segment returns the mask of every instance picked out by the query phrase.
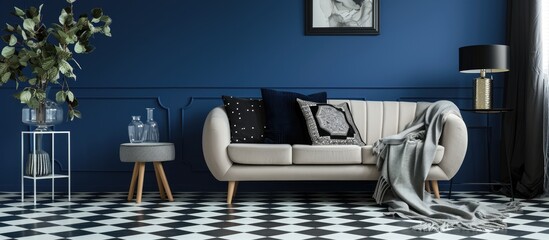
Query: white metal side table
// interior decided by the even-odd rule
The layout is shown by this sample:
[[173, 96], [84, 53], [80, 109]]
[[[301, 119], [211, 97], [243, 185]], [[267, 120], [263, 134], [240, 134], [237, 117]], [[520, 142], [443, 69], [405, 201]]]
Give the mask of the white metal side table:
[[[70, 131], [22, 131], [21, 134], [21, 202], [24, 202], [24, 180], [28, 179], [33, 181], [33, 191], [34, 203], [36, 206], [36, 184], [37, 180], [47, 179], [51, 179], [52, 188], [52, 200], [54, 200], [55, 179], [62, 178], [66, 178], [68, 182], [68, 201], [71, 202], [71, 148]], [[36, 166], [38, 164], [33, 164], [33, 175], [31, 176], [25, 175], [25, 169], [24, 165], [25, 159], [25, 136], [30, 136], [33, 150], [31, 154], [36, 154], [38, 148], [36, 142], [37, 135], [51, 135], [51, 162], [52, 170], [51, 174], [44, 176], [36, 176], [37, 171]], [[55, 161], [55, 135], [66, 135], [67, 139], [67, 161], [68, 167], [67, 174], [56, 174], [54, 165]], [[36, 156], [33, 157], [36, 159]]]

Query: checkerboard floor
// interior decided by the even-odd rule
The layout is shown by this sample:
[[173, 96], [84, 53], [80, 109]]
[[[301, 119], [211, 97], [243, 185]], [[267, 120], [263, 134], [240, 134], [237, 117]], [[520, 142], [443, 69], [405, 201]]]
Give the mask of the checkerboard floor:
[[[234, 239], [238, 240], [259, 239], [390, 239], [398, 240], [441, 239], [447, 240], [470, 239], [549, 239], [549, 198], [540, 198], [532, 200], [521, 200], [524, 206], [520, 212], [512, 213], [506, 221], [509, 229], [492, 232], [473, 232], [457, 230], [450, 230], [443, 232], [419, 232], [408, 228], [419, 222], [382, 215], [386, 208], [375, 204], [371, 197], [371, 193], [357, 192], [323, 193], [284, 192], [268, 193], [251, 193], [239, 192], [235, 198], [232, 206], [227, 206], [225, 193], [203, 193], [188, 192], [174, 194], [175, 202], [165, 202], [160, 200], [157, 193], [145, 193], [141, 205], [126, 201], [126, 193], [73, 193], [71, 202], [66, 202], [66, 197], [56, 193], [56, 200], [52, 201], [49, 193], [38, 194], [38, 203], [35, 207], [29, 197], [21, 204], [19, 193], [0, 193], [0, 239], [100, 239]], [[510, 199], [499, 195], [484, 193], [458, 192], [453, 195], [457, 199], [471, 199], [488, 204], [505, 202]]]

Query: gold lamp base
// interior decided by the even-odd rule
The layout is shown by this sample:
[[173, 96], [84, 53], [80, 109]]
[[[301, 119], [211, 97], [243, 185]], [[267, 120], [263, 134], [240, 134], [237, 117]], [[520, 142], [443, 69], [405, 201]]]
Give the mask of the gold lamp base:
[[473, 108], [476, 109], [491, 109], [492, 107], [491, 103], [492, 87], [492, 79], [487, 78], [483, 77], [479, 77], [474, 80], [474, 99], [473, 104], [474, 104]]

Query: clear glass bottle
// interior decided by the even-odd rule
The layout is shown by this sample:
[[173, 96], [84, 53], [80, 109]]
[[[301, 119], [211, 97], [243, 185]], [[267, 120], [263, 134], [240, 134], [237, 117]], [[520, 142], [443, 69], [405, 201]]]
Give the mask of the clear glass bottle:
[[144, 124], [140, 121], [141, 116], [132, 116], [132, 120], [128, 126], [129, 139], [131, 143], [139, 143], [143, 142]]
[[154, 121], [153, 116], [153, 112], [154, 108], [146, 108], [147, 112], [147, 122], [145, 123], [144, 134], [144, 142], [159, 142], [159, 132], [157, 123]]

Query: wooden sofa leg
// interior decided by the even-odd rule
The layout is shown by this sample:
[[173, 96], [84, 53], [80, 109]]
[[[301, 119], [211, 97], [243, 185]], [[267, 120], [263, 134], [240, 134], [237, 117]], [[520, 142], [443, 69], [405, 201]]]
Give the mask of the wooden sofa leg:
[[237, 189], [238, 182], [234, 181], [229, 181], [228, 184], [227, 201], [228, 204], [232, 204], [232, 202], [233, 198], [236, 193], [236, 189]]
[[425, 182], [425, 190], [430, 193], [431, 193], [430, 182], [431, 181], [427, 180]]
[[235, 181], [235, 184], [233, 192], [233, 197], [236, 195], [239, 183], [238, 181]]
[[435, 198], [439, 199], [440, 197], [439, 189], [438, 185], [438, 181], [436, 180], [431, 180], [432, 188], [435, 195]]

